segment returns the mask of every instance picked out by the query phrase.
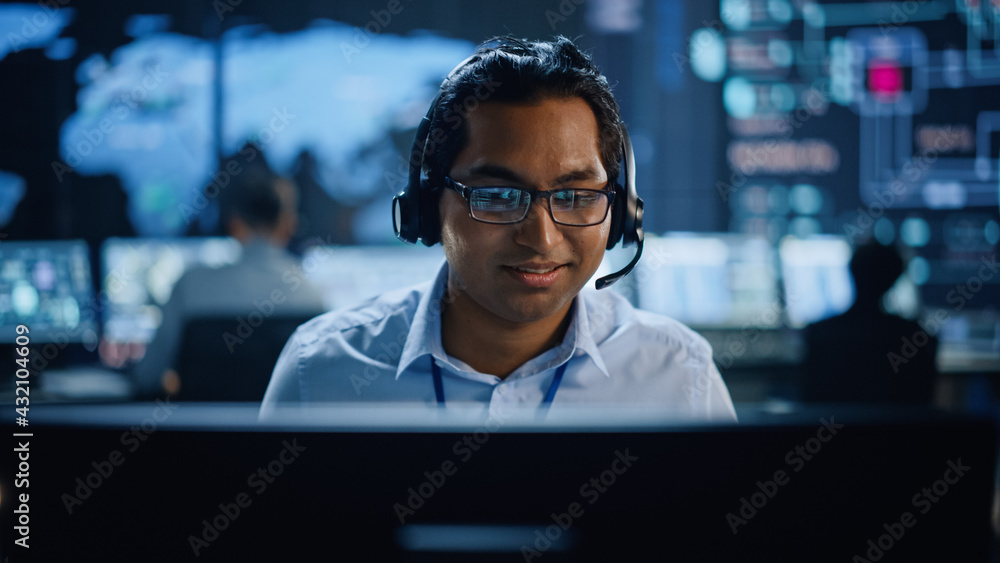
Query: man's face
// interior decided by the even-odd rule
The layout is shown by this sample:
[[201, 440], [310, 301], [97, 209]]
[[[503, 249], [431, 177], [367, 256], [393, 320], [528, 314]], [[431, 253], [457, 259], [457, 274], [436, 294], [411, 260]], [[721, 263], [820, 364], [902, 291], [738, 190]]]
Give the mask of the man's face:
[[[445, 189], [441, 196], [442, 242], [450, 268], [449, 291], [455, 300], [451, 306], [466, 313], [484, 314], [517, 323], [531, 322], [566, 312], [575, 296], [597, 270], [604, 253], [610, 225], [610, 213], [601, 224], [587, 227], [564, 226], [554, 223], [544, 200], [533, 201], [527, 217], [521, 223], [500, 225], [478, 222], [469, 216], [467, 200], [455, 191]], [[595, 116], [587, 103], [581, 98], [550, 98], [531, 105], [502, 102], [486, 102], [467, 116], [467, 145], [458, 153], [448, 176], [469, 187], [501, 185], [548, 190], [570, 188], [605, 189], [608, 179], [599, 153], [599, 132]]]

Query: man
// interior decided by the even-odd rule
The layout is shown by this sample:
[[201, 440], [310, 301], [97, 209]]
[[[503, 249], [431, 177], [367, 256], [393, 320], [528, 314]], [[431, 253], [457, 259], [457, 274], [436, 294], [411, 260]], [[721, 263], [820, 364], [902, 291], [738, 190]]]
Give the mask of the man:
[[[321, 291], [302, 277], [298, 261], [284, 250], [297, 227], [297, 193], [293, 183], [272, 173], [261, 161], [246, 164], [243, 169], [219, 195], [220, 213], [228, 233], [239, 241], [243, 247], [240, 260], [235, 264], [218, 268], [199, 268], [188, 271], [178, 280], [163, 311], [163, 320], [144, 357], [136, 367], [133, 375], [136, 395], [141, 399], [164, 394], [173, 395], [183, 386], [183, 376], [174, 369], [184, 328], [188, 321], [200, 318], [233, 318], [232, 334], [238, 333], [238, 317], [244, 318], [260, 309], [255, 303], [268, 303], [274, 307], [263, 322], [283, 317], [308, 318], [325, 312]], [[239, 346], [256, 346], [251, 335], [244, 343], [230, 342], [234, 353], [240, 353]], [[248, 144], [239, 153], [257, 155], [257, 149]], [[223, 333], [216, 344], [225, 346]]]
[[475, 56], [448, 76], [433, 110], [422, 161], [428, 177], [421, 197], [431, 202], [421, 220], [435, 231], [422, 235], [425, 243], [439, 236], [447, 259], [434, 282], [385, 294], [351, 309], [329, 313], [297, 329], [278, 361], [261, 410], [265, 416], [282, 404], [323, 401], [412, 401], [430, 404], [484, 404], [494, 414], [506, 405], [537, 406], [586, 403], [611, 405], [642, 404], [658, 406], [680, 416], [735, 421], [733, 405], [704, 339], [673, 320], [633, 309], [623, 297], [611, 292], [581, 291], [601, 263], [612, 222], [611, 205], [626, 205], [625, 198], [608, 196], [618, 174], [622, 145], [619, 111], [607, 83], [590, 60], [565, 38], [533, 44], [505, 38], [482, 45]]
[[[915, 322], [887, 313], [882, 306], [883, 299], [905, 270], [905, 263], [897, 248], [870, 241], [856, 248], [849, 264], [856, 295], [854, 304], [844, 313], [807, 326], [804, 332], [806, 355], [803, 365], [803, 400], [810, 402], [845, 403], [882, 403], [930, 405], [934, 397], [937, 375], [935, 362], [938, 341]], [[913, 352], [904, 348], [908, 341], [917, 341], [923, 344]]]

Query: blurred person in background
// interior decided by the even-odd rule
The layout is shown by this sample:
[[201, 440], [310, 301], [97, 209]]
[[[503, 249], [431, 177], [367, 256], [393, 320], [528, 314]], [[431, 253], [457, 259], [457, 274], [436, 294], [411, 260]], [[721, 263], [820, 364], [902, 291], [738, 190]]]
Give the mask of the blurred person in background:
[[931, 405], [937, 377], [936, 360], [938, 341], [917, 323], [886, 312], [883, 307], [883, 298], [905, 271], [905, 263], [897, 248], [870, 241], [856, 248], [849, 265], [855, 288], [855, 302], [846, 313], [808, 325], [804, 331], [806, 355], [803, 367], [803, 400], [810, 402], [849, 403], [883, 403]]
[[[268, 317], [308, 317], [324, 313], [321, 291], [301, 275], [299, 260], [285, 250], [297, 227], [297, 189], [293, 182], [274, 174], [261, 156], [256, 162], [241, 158], [242, 168], [218, 194], [221, 219], [226, 231], [243, 246], [238, 263], [217, 268], [195, 268], [184, 273], [175, 286], [163, 311], [163, 320], [143, 359], [136, 365], [133, 374], [134, 388], [138, 398], [177, 394], [181, 384], [174, 367], [185, 325], [194, 319], [231, 317], [233, 321], [232, 339], [238, 328], [239, 320], [255, 312]], [[241, 155], [260, 150], [250, 144], [240, 150]], [[236, 159], [236, 155], [222, 161], [223, 167]], [[230, 350], [237, 354], [240, 350], [230, 343]], [[223, 344], [224, 334], [219, 334], [219, 345]], [[252, 340], [245, 345], [254, 346]]]

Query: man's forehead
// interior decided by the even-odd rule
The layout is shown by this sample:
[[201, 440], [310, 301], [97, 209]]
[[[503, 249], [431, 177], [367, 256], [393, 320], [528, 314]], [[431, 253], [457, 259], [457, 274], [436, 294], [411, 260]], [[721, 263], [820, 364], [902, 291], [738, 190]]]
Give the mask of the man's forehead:
[[[486, 160], [482, 160], [462, 172], [471, 179], [498, 179], [517, 184], [526, 184], [531, 182], [526, 178], [515, 168]], [[548, 180], [553, 185], [565, 184], [573, 182], [600, 181], [605, 180], [601, 169], [593, 166], [585, 166], [564, 171], [560, 170], [552, 170], [559, 175]]]
[[[548, 98], [535, 102], [489, 102], [469, 113], [468, 136], [464, 147], [454, 162], [463, 175], [525, 182], [525, 175], [537, 176], [540, 168], [544, 169], [545, 181], [555, 183], [590, 180], [602, 180], [606, 176], [600, 159], [599, 132], [595, 116], [586, 100], [575, 98]], [[535, 169], [532, 173], [525, 169]]]

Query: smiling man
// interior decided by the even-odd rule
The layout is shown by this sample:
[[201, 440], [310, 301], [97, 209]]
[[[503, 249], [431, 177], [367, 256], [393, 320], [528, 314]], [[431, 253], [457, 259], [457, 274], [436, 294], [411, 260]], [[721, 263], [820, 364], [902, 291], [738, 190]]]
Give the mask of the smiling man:
[[357, 401], [405, 401], [432, 404], [481, 404], [495, 415], [508, 405], [548, 408], [563, 404], [646, 405], [682, 417], [735, 421], [734, 408], [705, 340], [676, 321], [635, 309], [618, 293], [583, 288], [600, 266], [605, 250], [623, 236], [621, 223], [630, 195], [616, 182], [626, 145], [617, 104], [606, 81], [589, 58], [561, 36], [552, 42], [529, 43], [506, 37], [485, 43], [446, 79], [416, 140], [410, 186], [398, 198], [397, 231], [406, 241], [443, 244], [446, 260], [434, 281], [382, 295], [352, 308], [327, 313], [297, 329], [278, 361], [262, 407], [262, 415], [285, 403]]

